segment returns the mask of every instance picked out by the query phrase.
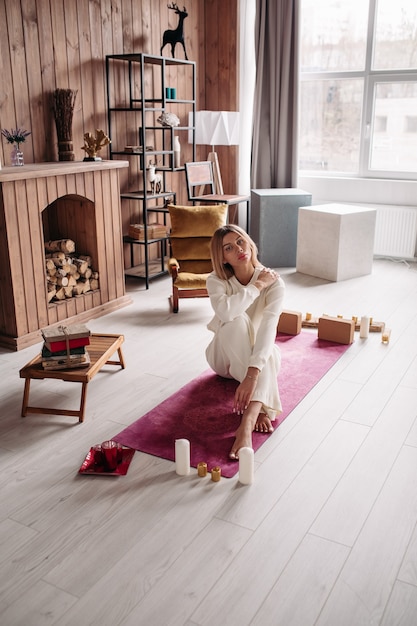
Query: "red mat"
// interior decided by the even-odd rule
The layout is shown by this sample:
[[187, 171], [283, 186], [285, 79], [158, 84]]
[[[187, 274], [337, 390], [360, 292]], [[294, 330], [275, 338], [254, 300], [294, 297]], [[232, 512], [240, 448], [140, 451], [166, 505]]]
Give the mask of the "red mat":
[[[239, 424], [240, 418], [232, 412], [233, 396], [237, 385], [236, 381], [220, 378], [209, 369], [112, 438], [124, 445], [155, 456], [174, 461], [175, 457], [175, 439], [184, 438], [190, 440], [191, 464], [195, 468], [200, 461], [206, 462], [209, 470], [213, 467], [220, 466], [224, 477], [232, 477], [238, 472], [238, 463], [227, 459], [234, 440], [234, 434]], [[302, 331], [298, 336], [278, 335], [277, 340], [282, 356], [282, 363], [278, 381], [283, 410], [274, 423], [275, 429], [288, 415], [334, 364], [349, 346], [317, 339], [316, 332]], [[255, 451], [263, 444], [267, 437], [274, 436], [253, 432], [253, 446]]]

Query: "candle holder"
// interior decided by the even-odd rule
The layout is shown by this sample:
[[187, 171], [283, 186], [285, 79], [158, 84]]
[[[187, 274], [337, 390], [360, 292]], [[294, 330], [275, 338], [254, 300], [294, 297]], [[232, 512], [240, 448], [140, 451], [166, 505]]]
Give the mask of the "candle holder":
[[221, 468], [216, 466], [217, 467], [212, 468], [211, 473], [211, 478], [213, 482], [219, 482], [221, 478]]
[[391, 331], [392, 330], [387, 328], [383, 330], [381, 340], [383, 344], [388, 344], [390, 340]]
[[197, 466], [197, 472], [199, 477], [205, 477], [207, 474], [207, 463], [203, 462], [199, 462]]
[[119, 446], [117, 442], [111, 440], [105, 441], [101, 444], [102, 457], [106, 471], [113, 471], [117, 468], [118, 462], [119, 452], [118, 450]]

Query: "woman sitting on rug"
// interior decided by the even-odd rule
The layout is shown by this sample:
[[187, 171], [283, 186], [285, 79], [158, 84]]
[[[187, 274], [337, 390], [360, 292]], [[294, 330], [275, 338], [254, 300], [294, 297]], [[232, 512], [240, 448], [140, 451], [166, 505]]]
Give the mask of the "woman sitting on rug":
[[270, 433], [274, 430], [271, 423], [282, 410], [277, 379], [281, 361], [279, 348], [275, 343], [278, 320], [282, 307], [285, 288], [284, 282], [274, 270], [265, 267], [257, 260], [257, 247], [247, 233], [238, 226], [230, 224], [218, 229], [211, 240], [211, 256], [214, 270], [207, 279], [207, 289], [215, 315], [207, 327], [215, 334], [206, 351], [206, 355], [209, 365], [218, 375], [240, 381], [234, 396], [233, 411], [242, 416], [240, 425], [235, 434], [235, 440], [229, 455], [231, 459], [238, 459], [239, 451], [242, 447], [252, 447], [252, 432]]

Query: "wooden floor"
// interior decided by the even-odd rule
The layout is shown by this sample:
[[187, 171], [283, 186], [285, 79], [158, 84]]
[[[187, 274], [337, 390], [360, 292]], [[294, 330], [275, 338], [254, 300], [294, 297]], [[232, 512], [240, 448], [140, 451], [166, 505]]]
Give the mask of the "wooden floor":
[[[179, 315], [169, 313], [169, 278], [156, 279], [146, 292], [142, 281], [129, 278], [127, 288], [135, 304], [88, 323], [92, 332], [123, 333], [126, 369], [104, 368], [88, 386], [86, 419], [82, 425], [74, 417], [33, 415], [20, 418], [24, 381], [19, 378], [19, 369], [39, 351], [40, 344], [17, 353], [0, 350], [0, 470], [0, 611], [2, 626], [146, 625], [229, 626], [259, 625], [318, 626], [415, 626], [417, 618], [417, 266], [376, 259], [372, 275], [333, 284], [285, 269], [281, 272], [287, 284], [285, 308], [318, 314], [369, 315], [392, 328], [391, 343], [384, 346], [378, 333], [362, 341], [356, 332], [354, 344], [257, 452], [255, 482], [251, 487], [239, 485], [237, 478], [215, 482], [195, 476], [177, 477], [173, 463], [136, 452], [126, 477], [97, 477], [77, 475], [89, 447], [114, 435], [207, 368], [203, 352], [210, 336], [205, 326], [211, 315], [208, 299], [180, 301]], [[65, 407], [79, 403], [79, 388], [75, 384], [50, 381], [32, 381], [33, 402]]]

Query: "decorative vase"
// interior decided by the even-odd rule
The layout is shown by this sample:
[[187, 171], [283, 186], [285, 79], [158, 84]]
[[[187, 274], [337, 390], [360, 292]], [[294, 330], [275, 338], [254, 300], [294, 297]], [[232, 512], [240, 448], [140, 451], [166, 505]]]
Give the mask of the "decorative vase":
[[59, 161], [75, 161], [75, 156], [73, 150], [73, 141], [69, 139], [66, 139], [58, 141], [58, 151]]
[[174, 167], [176, 168], [180, 168], [181, 166], [181, 147], [178, 136], [174, 136], [174, 144], [173, 148], [174, 152]]
[[13, 143], [13, 148], [11, 154], [11, 162], [12, 166], [22, 166], [24, 165], [24, 161], [23, 152], [21, 151], [18, 143], [14, 144]]

